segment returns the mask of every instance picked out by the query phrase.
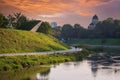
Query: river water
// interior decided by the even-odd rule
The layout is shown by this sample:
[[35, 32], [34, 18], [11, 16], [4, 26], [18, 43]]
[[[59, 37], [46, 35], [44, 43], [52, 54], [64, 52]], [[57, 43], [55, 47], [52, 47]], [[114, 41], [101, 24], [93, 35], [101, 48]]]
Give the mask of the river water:
[[44, 75], [43, 74], [41, 75], [40, 73], [36, 73], [36, 78], [39, 80], [120, 80], [120, 66], [119, 66], [120, 64], [118, 63], [110, 65], [105, 66], [103, 65], [98, 65], [98, 64], [94, 66], [93, 63], [94, 62], [86, 61], [87, 60], [80, 62], [73, 62], [63, 63], [59, 65], [51, 67], [50, 72]]
[[[18, 72], [16, 75], [16, 73], [11, 76], [5, 77], [5, 76], [5, 75], [1, 76], [0, 80], [120, 80], [120, 64], [118, 63], [116, 63], [109, 65], [106, 66], [98, 64], [93, 64], [93, 62], [86, 60], [79, 62], [72, 62], [62, 63], [58, 65], [53, 65], [46, 70], [47, 71], [40, 72], [37, 70], [38, 71], [33, 73], [31, 70], [30, 72], [30, 70], [19, 74]], [[25, 74], [29, 75], [27, 77], [23, 77], [23, 75], [27, 75]], [[43, 69], [47, 67], [47, 66], [43, 67], [41, 68]], [[34, 74], [29, 73], [31, 72]], [[4, 76], [4, 78], [2, 78], [3, 76]], [[14, 78], [15, 77], [17, 78]]]

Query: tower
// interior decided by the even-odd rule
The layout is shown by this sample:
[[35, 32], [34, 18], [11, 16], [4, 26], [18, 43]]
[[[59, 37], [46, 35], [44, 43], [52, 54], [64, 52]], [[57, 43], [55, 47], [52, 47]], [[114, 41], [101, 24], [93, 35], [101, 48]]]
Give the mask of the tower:
[[99, 20], [97, 15], [94, 15], [92, 19], [92, 23], [96, 25], [97, 24]]
[[89, 30], [93, 30], [96, 26], [96, 25], [99, 21], [99, 19], [97, 15], [94, 15], [92, 19], [92, 21], [89, 25], [88, 28]]

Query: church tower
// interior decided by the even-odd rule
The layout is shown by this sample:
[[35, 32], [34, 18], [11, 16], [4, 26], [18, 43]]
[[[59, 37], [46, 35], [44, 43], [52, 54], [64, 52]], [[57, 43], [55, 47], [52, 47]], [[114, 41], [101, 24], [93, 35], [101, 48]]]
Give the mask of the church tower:
[[92, 19], [92, 22], [89, 24], [88, 29], [91, 30], [95, 28], [97, 23], [99, 22], [99, 19], [97, 15], [94, 15]]

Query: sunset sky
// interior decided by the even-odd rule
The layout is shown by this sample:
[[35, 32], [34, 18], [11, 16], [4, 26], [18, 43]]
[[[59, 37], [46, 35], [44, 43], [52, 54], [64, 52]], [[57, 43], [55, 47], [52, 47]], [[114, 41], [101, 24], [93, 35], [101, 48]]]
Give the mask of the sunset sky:
[[120, 19], [120, 0], [0, 0], [0, 13], [3, 13], [5, 15], [11, 14], [17, 12], [21, 12], [30, 18], [44, 20], [42, 21], [57, 22], [59, 26], [67, 23], [72, 24], [78, 23], [85, 27], [87, 27], [91, 21], [92, 16], [95, 14], [97, 14], [100, 20], [103, 20], [109, 17], [111, 17], [115, 18]]

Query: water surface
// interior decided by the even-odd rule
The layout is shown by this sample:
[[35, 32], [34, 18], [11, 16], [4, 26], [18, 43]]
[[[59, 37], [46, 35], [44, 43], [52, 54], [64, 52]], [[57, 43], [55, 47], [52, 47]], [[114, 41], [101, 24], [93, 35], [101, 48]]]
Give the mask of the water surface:
[[48, 79], [46, 80], [120, 80], [120, 66], [119, 66], [120, 64], [118, 63], [113, 64], [108, 66], [98, 65], [100, 64], [94, 64], [93, 66], [93, 62], [88, 61], [84, 60], [86, 61], [78, 62], [73, 62], [63, 63], [57, 66], [53, 67], [51, 67], [50, 72], [48, 74], [43, 76], [39, 73], [36, 74], [36, 75], [38, 78], [40, 80], [44, 79], [44, 80]]
[[89, 61], [85, 60], [81, 62], [72, 62], [62, 63], [58, 65], [49, 67], [50, 66], [44, 66], [37, 68], [39, 67], [35, 68], [27, 69], [20, 71], [18, 71], [10, 73], [0, 73], [0, 80], [120, 80], [120, 63], [116, 63], [109, 65], [105, 66], [103, 65], [97, 64], [94, 62]]

